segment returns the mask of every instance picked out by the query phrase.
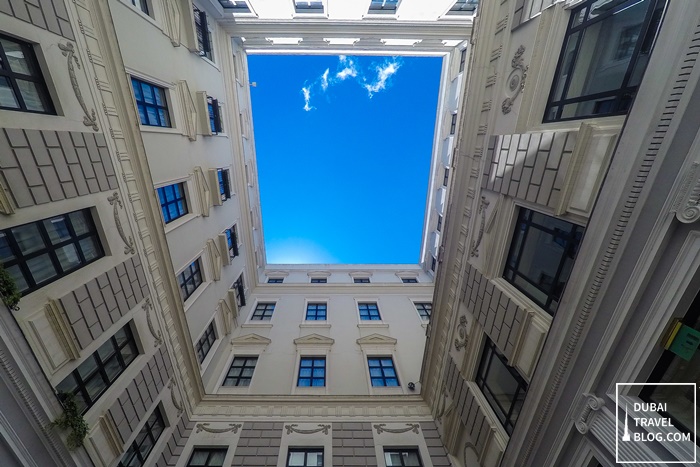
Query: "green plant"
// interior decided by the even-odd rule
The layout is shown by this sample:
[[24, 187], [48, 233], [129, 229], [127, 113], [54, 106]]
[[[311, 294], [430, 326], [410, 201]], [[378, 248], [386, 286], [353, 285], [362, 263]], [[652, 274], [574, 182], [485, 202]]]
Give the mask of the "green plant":
[[21, 299], [21, 295], [12, 277], [4, 268], [0, 263], [0, 298], [6, 306], [12, 310], [16, 310], [18, 309], [17, 305]]
[[87, 435], [89, 427], [79, 410], [73, 394], [59, 393], [59, 398], [64, 409], [63, 414], [54, 420], [50, 425], [65, 429], [70, 429], [71, 431], [67, 438], [66, 444], [69, 450], [74, 450], [82, 446]]

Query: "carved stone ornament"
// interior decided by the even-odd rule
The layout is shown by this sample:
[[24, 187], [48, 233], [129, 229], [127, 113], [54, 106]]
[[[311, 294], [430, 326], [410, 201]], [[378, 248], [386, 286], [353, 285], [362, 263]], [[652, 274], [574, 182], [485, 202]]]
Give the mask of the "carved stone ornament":
[[99, 131], [95, 109], [89, 110], [87, 107], [79, 87], [75, 71], [75, 65], [79, 70], [81, 66], [75, 54], [74, 44], [68, 41], [65, 45], [60, 43], [57, 44], [63, 55], [67, 57], [67, 62], [70, 80], [73, 89], [76, 97], [84, 113], [83, 124], [90, 127], [95, 131]]
[[286, 434], [296, 433], [303, 434], [312, 434], [321, 432], [325, 435], [329, 434], [329, 431], [332, 425], [326, 424], [318, 424], [319, 428], [313, 429], [300, 429], [296, 428], [299, 424], [291, 424], [286, 426], [285, 424]]
[[123, 207], [122, 203], [119, 196], [119, 192], [114, 192], [113, 195], [107, 198], [110, 204], [114, 206], [113, 213], [116, 226], [119, 234], [125, 244], [124, 251], [125, 254], [135, 254], [134, 241], [132, 237], [125, 234], [120, 218], [118, 209]]
[[459, 323], [457, 327], [457, 332], [458, 336], [454, 342], [456, 351], [459, 351], [464, 348], [466, 348], [468, 344], [467, 325], [467, 321], [466, 316], [462, 315], [459, 320]]
[[511, 65], [513, 69], [507, 79], [506, 90], [506, 98], [503, 102], [501, 108], [504, 115], [510, 112], [514, 102], [524, 88], [529, 67], [524, 65], [523, 55], [525, 50], [524, 46], [520, 45], [515, 54], [511, 62]]
[[676, 218], [683, 223], [692, 223], [700, 219], [700, 179], [697, 174], [700, 163], [694, 162], [684, 177], [678, 196], [674, 202], [673, 209], [676, 214]]
[[210, 433], [217, 433], [215, 434], [230, 432], [236, 434], [243, 424], [230, 424], [225, 428], [209, 428], [210, 423], [196, 423], [196, 433], [203, 431]]
[[397, 434], [404, 433], [411, 431], [414, 433], [420, 433], [419, 429], [420, 425], [416, 424], [406, 423], [407, 428], [395, 429], [385, 428], [387, 424], [381, 423], [383, 424], [376, 424], [372, 426], [377, 430], [377, 434], [380, 434], [384, 432]]
[[150, 297], [147, 297], [142, 307], [146, 312], [146, 317], [148, 329], [155, 340], [154, 343], [154, 347], [158, 347], [163, 343], [162, 334], [160, 330], [155, 328], [152, 322], [150, 312], [153, 308], [152, 301], [151, 303]]
[[593, 394], [583, 394], [586, 398], [585, 404], [580, 414], [575, 423], [577, 430], [582, 434], [587, 433], [589, 428], [588, 423], [591, 412], [599, 410], [606, 404], [603, 399], [598, 397]]
[[486, 220], [486, 210], [490, 203], [486, 198], [487, 197], [482, 196], [481, 199], [479, 209], [478, 211], [481, 217], [477, 238], [472, 244], [470, 255], [473, 257], [478, 257], [479, 254], [478, 249], [482, 241]]
[[171, 392], [171, 400], [173, 404], [173, 405], [177, 410], [177, 412], [178, 418], [184, 411], [183, 407], [176, 397], [176, 384], [174, 380], [171, 380], [168, 386]]

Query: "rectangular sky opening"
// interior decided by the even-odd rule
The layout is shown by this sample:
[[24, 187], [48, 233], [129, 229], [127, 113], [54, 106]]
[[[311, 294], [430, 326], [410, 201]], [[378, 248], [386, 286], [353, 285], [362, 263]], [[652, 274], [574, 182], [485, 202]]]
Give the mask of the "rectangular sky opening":
[[263, 55], [250, 55], [248, 59], [249, 79], [256, 84], [251, 93], [264, 236], [268, 264], [418, 264], [435, 130], [435, 124], [443, 57], [433, 57]]

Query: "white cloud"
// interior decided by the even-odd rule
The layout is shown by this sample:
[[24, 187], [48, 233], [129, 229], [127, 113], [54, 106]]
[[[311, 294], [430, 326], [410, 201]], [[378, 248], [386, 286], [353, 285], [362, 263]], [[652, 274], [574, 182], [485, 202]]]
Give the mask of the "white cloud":
[[[336, 78], [342, 81], [349, 77], [357, 77], [357, 70], [352, 60], [341, 60], [341, 63], [347, 63], [347, 65], [340, 71], [336, 74]], [[345, 56], [340, 56], [343, 57]]]
[[381, 66], [376, 66], [377, 76], [375, 81], [371, 84], [365, 84], [364, 86], [367, 90], [370, 98], [376, 93], [381, 90], [385, 89], [387, 80], [394, 74], [397, 72], [400, 66], [397, 61], [388, 62]]
[[314, 107], [310, 107], [309, 103], [310, 101], [310, 88], [308, 87], [303, 87], [302, 90], [301, 90], [304, 96], [305, 101], [304, 110], [308, 112], [309, 111]]
[[321, 78], [321, 86], [324, 91], [328, 88], [328, 81], [329, 69], [326, 69]]
[[344, 55], [339, 55], [339, 60], [342, 64], [343, 63], [345, 62], [347, 57]]

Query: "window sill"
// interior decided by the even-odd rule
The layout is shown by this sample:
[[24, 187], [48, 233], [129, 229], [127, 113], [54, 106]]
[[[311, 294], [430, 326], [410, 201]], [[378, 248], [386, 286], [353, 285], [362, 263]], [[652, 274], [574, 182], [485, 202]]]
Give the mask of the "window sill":
[[328, 391], [327, 386], [319, 387], [309, 387], [303, 386], [305, 387], [294, 386], [292, 394], [297, 395], [327, 395]]
[[250, 390], [250, 386], [220, 386], [215, 393], [219, 394], [242, 395], [249, 394]]
[[128, 3], [128, 0], [122, 0], [121, 3], [134, 13], [136, 14], [144, 20], [150, 23], [155, 27], [161, 30], [163, 29], [159, 23], [155, 19], [138, 8], [134, 5]]
[[306, 321], [300, 324], [299, 325], [300, 328], [312, 328], [325, 329], [329, 329], [331, 328], [331, 324], [326, 322], [327, 321], [321, 321], [319, 320], [318, 322], [308, 321]]
[[169, 223], [165, 224], [165, 230], [166, 236], [170, 232], [179, 227], [198, 217], [198, 214], [190, 213], [175, 220]]
[[248, 322], [243, 324], [239, 327], [244, 328], [272, 328], [274, 324], [267, 322]]
[[[212, 282], [210, 281], [206, 281], [201, 284], [194, 292], [193, 294], [184, 301], [183, 306], [186, 314], [192, 306], [203, 293], [206, 289]], [[205, 361], [206, 363], [206, 358]]]
[[140, 124], [140, 131], [144, 133], [155, 133], [170, 134], [174, 134], [181, 135], [181, 131], [177, 128], [173, 127], [163, 127], [147, 125]]
[[390, 387], [382, 386], [370, 386], [370, 391], [372, 395], [393, 395], [404, 394], [404, 390], [403, 390], [402, 386], [394, 386]]
[[209, 59], [204, 56], [200, 56], [201, 59], [208, 64], [217, 70], [220, 71], [220, 69], [218, 65], [213, 61]]
[[375, 321], [373, 322], [362, 322], [357, 325], [357, 327], [361, 329], [364, 328], [389, 328], [389, 324], [381, 321]]

